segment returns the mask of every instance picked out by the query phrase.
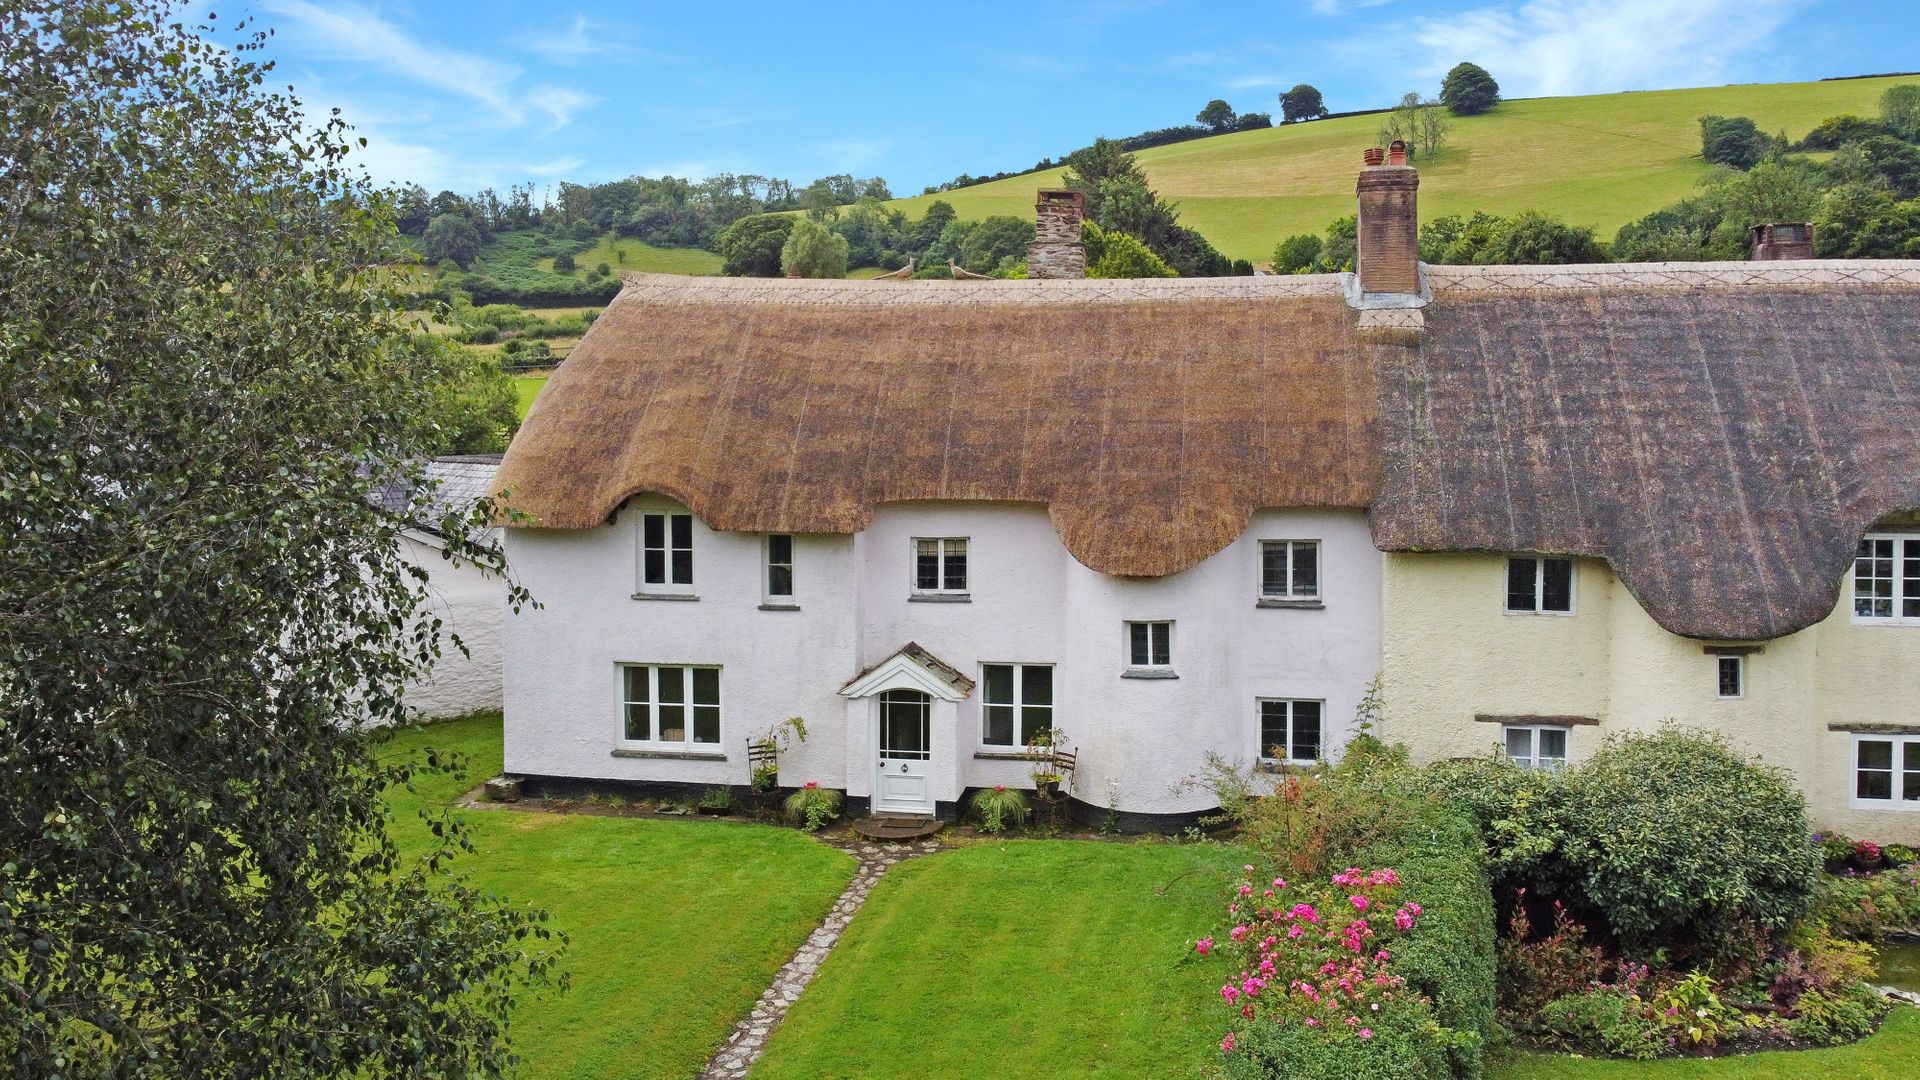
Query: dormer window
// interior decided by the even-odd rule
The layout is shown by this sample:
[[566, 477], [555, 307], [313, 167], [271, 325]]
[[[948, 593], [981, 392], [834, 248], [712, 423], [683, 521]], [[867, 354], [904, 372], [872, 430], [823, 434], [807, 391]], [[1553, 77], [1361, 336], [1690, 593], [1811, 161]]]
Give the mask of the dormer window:
[[1511, 613], [1538, 614], [1571, 614], [1573, 610], [1573, 563], [1572, 559], [1529, 556], [1516, 556], [1508, 559], [1507, 568], [1506, 610]]
[[1920, 624], [1920, 535], [1870, 534], [1861, 540], [1856, 554], [1852, 588], [1854, 621], [1890, 624]]
[[691, 514], [660, 511], [642, 513], [639, 541], [640, 578], [638, 596], [691, 596], [693, 585], [693, 519]]
[[968, 589], [968, 539], [963, 537], [915, 538], [915, 572], [913, 593], [916, 598], [941, 599], [966, 599]]

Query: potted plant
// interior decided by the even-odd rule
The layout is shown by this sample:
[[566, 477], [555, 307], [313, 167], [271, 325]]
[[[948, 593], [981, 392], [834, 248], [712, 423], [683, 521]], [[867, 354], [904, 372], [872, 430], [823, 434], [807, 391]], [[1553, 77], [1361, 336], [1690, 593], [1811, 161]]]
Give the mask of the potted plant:
[[972, 809], [983, 831], [992, 834], [1002, 833], [1008, 826], [1023, 822], [1028, 811], [1028, 802], [1023, 792], [1019, 789], [998, 785], [989, 789], [980, 789], [972, 798]]
[[1849, 860], [1853, 869], [1863, 873], [1869, 873], [1881, 869], [1883, 861], [1883, 851], [1876, 843], [1861, 839], [1853, 844]]
[[1062, 728], [1048, 727], [1033, 733], [1027, 741], [1028, 754], [1034, 761], [1030, 772], [1037, 798], [1048, 800], [1057, 798], [1063, 777], [1056, 769], [1055, 749], [1065, 744], [1066, 734]]
[[1849, 838], [1837, 833], [1831, 834], [1815, 834], [1813, 839], [1820, 848], [1825, 872], [1831, 874], [1843, 874], [1849, 867], [1852, 853], [1853, 841]]
[[785, 800], [785, 811], [789, 820], [799, 825], [807, 832], [814, 832], [839, 815], [842, 804], [842, 795], [838, 790], [822, 788], [816, 781], [809, 781]]
[[732, 814], [735, 808], [734, 792], [729, 788], [716, 786], [706, 789], [696, 807], [699, 814], [707, 816], [726, 816]]

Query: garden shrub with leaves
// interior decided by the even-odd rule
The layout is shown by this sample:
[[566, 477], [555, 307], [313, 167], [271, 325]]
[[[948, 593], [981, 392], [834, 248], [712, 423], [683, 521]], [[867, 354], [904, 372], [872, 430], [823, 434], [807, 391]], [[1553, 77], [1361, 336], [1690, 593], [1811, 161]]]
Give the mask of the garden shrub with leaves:
[[982, 830], [988, 833], [997, 834], [1024, 821], [1028, 810], [1028, 801], [1023, 791], [1001, 785], [977, 791], [971, 801], [973, 813], [980, 822]]
[[815, 832], [839, 815], [843, 802], [842, 793], [838, 790], [819, 787], [818, 781], [808, 781], [804, 786], [796, 790], [785, 800], [784, 807], [788, 820], [800, 825], [807, 832]]

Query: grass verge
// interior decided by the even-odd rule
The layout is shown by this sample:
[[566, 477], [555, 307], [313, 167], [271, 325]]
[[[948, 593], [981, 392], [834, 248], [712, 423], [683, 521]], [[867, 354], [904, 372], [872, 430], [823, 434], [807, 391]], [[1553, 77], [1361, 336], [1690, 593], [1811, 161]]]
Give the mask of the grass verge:
[[1490, 1080], [1795, 1080], [1812, 1077], [1854, 1080], [1906, 1080], [1920, 1071], [1920, 1010], [1898, 1005], [1877, 1034], [1851, 1045], [1822, 1050], [1762, 1053], [1714, 1059], [1673, 1059], [1648, 1062], [1588, 1059], [1573, 1056], [1509, 1051], [1490, 1057]]

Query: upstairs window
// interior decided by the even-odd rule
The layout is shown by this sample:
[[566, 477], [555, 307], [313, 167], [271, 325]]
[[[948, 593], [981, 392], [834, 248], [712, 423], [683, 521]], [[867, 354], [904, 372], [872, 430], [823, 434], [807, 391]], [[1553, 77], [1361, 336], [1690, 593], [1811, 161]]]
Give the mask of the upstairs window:
[[916, 538], [914, 542], [916, 558], [914, 592], [925, 595], [965, 595], [968, 589], [967, 574], [967, 556], [968, 540], [964, 538]]
[[1129, 666], [1138, 669], [1162, 669], [1171, 667], [1171, 634], [1173, 623], [1169, 621], [1129, 621], [1127, 625], [1129, 652]]
[[794, 593], [794, 572], [793, 537], [789, 534], [770, 534], [765, 538], [766, 565], [764, 587], [765, 599], [770, 603], [791, 603]]
[[1852, 802], [1857, 806], [1920, 810], [1920, 735], [1862, 735], [1855, 736], [1855, 776]]
[[1311, 764], [1322, 759], [1322, 726], [1323, 702], [1315, 700], [1283, 700], [1263, 699], [1259, 701], [1260, 737], [1259, 757], [1263, 761], [1272, 763]]
[[1566, 763], [1569, 731], [1566, 727], [1535, 725], [1509, 725], [1504, 728], [1505, 753], [1508, 759], [1526, 768], [1552, 770], [1563, 769]]
[[1920, 623], [1920, 536], [1869, 535], [1860, 542], [1854, 566], [1853, 613], [1855, 620], [1886, 623]]
[[1516, 613], [1565, 614], [1573, 611], [1573, 560], [1566, 558], [1516, 556], [1508, 558], [1506, 611]]
[[1024, 747], [1039, 733], [1053, 727], [1053, 666], [1046, 665], [985, 664], [983, 668], [982, 741], [985, 746], [1008, 748]]
[[641, 530], [641, 583], [643, 591], [690, 591], [693, 583], [692, 515], [687, 513], [649, 512], [642, 515]]
[[623, 693], [623, 742], [665, 749], [689, 749], [720, 744], [720, 669], [716, 667], [636, 665], [621, 666]]
[[1311, 540], [1284, 541], [1269, 540], [1261, 542], [1262, 572], [1262, 599], [1313, 601], [1319, 599], [1319, 573], [1318, 542]]
[[1744, 679], [1745, 657], [1738, 655], [1723, 655], [1716, 657], [1718, 692], [1720, 698], [1739, 698], [1744, 696]]

